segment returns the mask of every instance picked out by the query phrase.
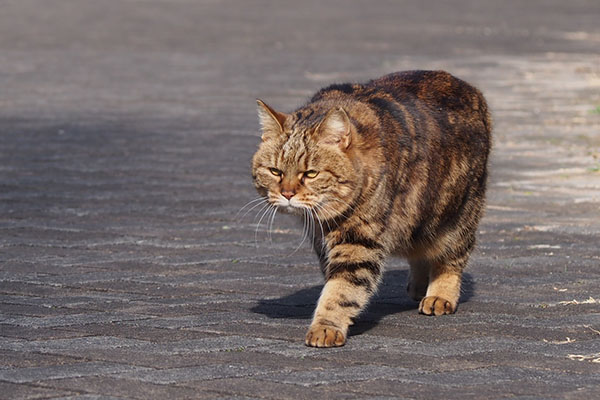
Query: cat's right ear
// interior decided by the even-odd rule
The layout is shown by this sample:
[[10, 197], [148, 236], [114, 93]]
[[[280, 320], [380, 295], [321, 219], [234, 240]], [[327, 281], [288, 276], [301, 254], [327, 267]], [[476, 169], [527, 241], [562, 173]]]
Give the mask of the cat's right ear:
[[261, 125], [262, 131], [262, 139], [263, 141], [270, 136], [279, 135], [283, 133], [283, 129], [284, 123], [288, 115], [274, 110], [261, 100], [257, 98], [258, 112], [259, 120]]

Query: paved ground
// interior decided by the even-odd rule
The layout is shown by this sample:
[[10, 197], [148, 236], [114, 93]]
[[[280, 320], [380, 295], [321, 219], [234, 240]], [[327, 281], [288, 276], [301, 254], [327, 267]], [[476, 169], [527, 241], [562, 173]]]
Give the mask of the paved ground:
[[[0, 9], [0, 398], [10, 399], [343, 398], [485, 399], [509, 397], [523, 399], [593, 399], [600, 385], [600, 251], [600, 4], [596, 1], [453, 1], [415, 2], [302, 1], [185, 1], [1, 0]], [[391, 260], [380, 294], [354, 328], [345, 348], [325, 350], [306, 348], [301, 342], [322, 282], [314, 257], [306, 244], [290, 256], [300, 241], [300, 225], [278, 215], [270, 241], [264, 223], [257, 229], [254, 211], [240, 219], [234, 214], [255, 195], [249, 179], [249, 160], [257, 144], [256, 96], [286, 111], [302, 103], [315, 89], [334, 81], [362, 81], [397, 69], [442, 68], [478, 85], [490, 100], [496, 124], [488, 211], [480, 230], [480, 244], [467, 275], [462, 303], [457, 315], [435, 318], [419, 316], [404, 291], [407, 265], [401, 260]]]

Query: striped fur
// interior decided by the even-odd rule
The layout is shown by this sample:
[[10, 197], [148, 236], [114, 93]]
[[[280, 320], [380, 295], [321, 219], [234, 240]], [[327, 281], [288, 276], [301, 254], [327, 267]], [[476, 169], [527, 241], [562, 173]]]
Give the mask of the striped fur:
[[476, 229], [484, 206], [488, 156], [491, 145], [491, 121], [484, 98], [477, 89], [443, 71], [409, 71], [387, 75], [364, 84], [335, 84], [321, 90], [304, 106], [289, 114], [280, 113], [259, 101], [259, 115], [263, 129], [262, 141], [252, 163], [253, 179], [258, 192], [280, 209], [301, 215], [307, 210], [315, 220], [314, 244], [326, 282], [306, 338], [306, 345], [321, 347], [339, 346], [345, 343], [348, 328], [376, 290], [386, 257], [393, 254], [408, 258], [411, 268], [408, 294], [420, 302], [419, 311], [427, 315], [453, 314], [458, 304], [461, 275], [475, 244]]

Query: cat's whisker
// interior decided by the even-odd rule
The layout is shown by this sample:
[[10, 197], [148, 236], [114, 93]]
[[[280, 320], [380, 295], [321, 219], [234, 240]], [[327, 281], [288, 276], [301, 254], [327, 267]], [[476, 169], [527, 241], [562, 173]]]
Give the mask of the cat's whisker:
[[253, 220], [254, 221], [256, 221], [258, 217], [259, 219], [258, 223], [256, 223], [255, 232], [255, 238], [254, 236], [255, 242], [255, 246], [258, 247], [257, 234], [258, 236], [258, 230], [260, 226], [260, 223], [265, 214], [269, 209], [271, 205], [267, 203], [257, 212]]
[[341, 213], [344, 217], [347, 217], [346, 213], [350, 210], [350, 211], [355, 212], [356, 210], [356, 208], [351, 204], [341, 199], [337, 198], [336, 197], [333, 201], [339, 202], [347, 207], [348, 208]]
[[258, 231], [261, 223], [264, 217], [268, 214], [272, 207], [274, 207], [273, 205], [269, 204], [268, 203], [268, 208], [263, 212], [256, 226], [255, 235], [255, 244], [258, 248], [257, 235], [258, 237]]
[[314, 219], [311, 212], [310, 208], [307, 207], [307, 213], [309, 220], [309, 227], [307, 239], [310, 240], [311, 240], [314, 238], [315, 234], [315, 228]]
[[327, 225], [328, 229], [328, 231], [332, 231], [331, 227], [329, 224], [328, 218], [333, 220], [333, 222], [337, 224], [329, 211], [325, 209], [325, 206], [317, 203], [314, 207], [316, 208], [315, 214], [317, 214], [319, 211], [323, 213], [325, 218], [324, 217], [324, 221]]
[[329, 193], [333, 193], [333, 195], [328, 195], [329, 200], [333, 202], [338, 202], [345, 205], [346, 206], [353, 211], [357, 210], [356, 209], [352, 204], [342, 199], [338, 196], [336, 191], [329, 189], [330, 190], [325, 190], [321, 193], [324, 195]]
[[[262, 205], [264, 206], [264, 205], [268, 204], [267, 200], [265, 199], [256, 199], [259, 200], [263, 200], [263, 202], [260, 202], [254, 205], [245, 212], [238, 220], [239, 221], [243, 220], [244, 217], [254, 209]], [[259, 211], [260, 213], [260, 210]]]
[[302, 239], [300, 243], [293, 252], [288, 255], [288, 257], [293, 255], [294, 254], [300, 249], [304, 242], [308, 233], [308, 224], [307, 209], [303, 207], [303, 226]]
[[305, 208], [307, 217], [307, 233], [306, 238], [310, 240], [313, 235], [314, 237], [313, 222], [314, 222], [311, 215], [310, 210], [309, 208]]
[[[322, 250], [325, 250], [327, 247], [327, 242], [324, 237], [322, 241]], [[326, 218], [325, 220], [324, 220], [327, 225], [329, 233], [330, 232], [333, 230], [329, 224], [329, 223]], [[334, 229], [337, 229], [339, 225], [338, 224], [338, 223], [334, 221], [334, 222], [336, 226]], [[325, 211], [327, 210], [322, 210]]]
[[[342, 212], [336, 210], [328, 203], [325, 204], [321, 203], [315, 203], [315, 207], [327, 214], [328, 219], [332, 220], [336, 225], [337, 228], [339, 225], [336, 221], [336, 215], [348, 218], [350, 216], [346, 213], [350, 211], [354, 212], [357, 209], [351, 204], [341, 199], [334, 198], [329, 201], [338, 202], [346, 206], [348, 208]], [[327, 210], [324, 206], [328, 206]]]
[[321, 204], [316, 204], [316, 207], [328, 218], [325, 221], [328, 227], [329, 231], [333, 231], [330, 225], [329, 224], [329, 220], [330, 220], [334, 223], [336, 228], [339, 227], [339, 223], [336, 221], [335, 216], [332, 211], [331, 211], [327, 209], [327, 205]]
[[[316, 217], [320, 227], [321, 233], [322, 251], [325, 247], [325, 236], [323, 226], [319, 217], [316, 211], [314, 213], [315, 218]], [[312, 214], [312, 209], [311, 212]]]
[[311, 225], [312, 223], [311, 231], [312, 235], [310, 238], [313, 243], [316, 236], [317, 236], [316, 229], [316, 225], [312, 209], [308, 208], [311, 219]]
[[240, 213], [246, 208], [250, 206], [252, 204], [256, 202], [258, 202], [262, 200], [266, 200], [266, 199], [262, 197], [259, 197], [251, 200], [241, 207], [235, 215], [234, 218], [237, 218]]
[[253, 219], [253, 222], [257, 220], [257, 219], [261, 214], [264, 210], [270, 206], [270, 203], [266, 202], [268, 203], [264, 204], [262, 208], [258, 211]]
[[[239, 220], [243, 219], [246, 215], [256, 207], [266, 202], [266, 199], [261, 197], [262, 198], [257, 198], [252, 200], [239, 209], [237, 213], [235, 214], [234, 219]], [[241, 218], [240, 214], [242, 214]]]
[[265, 231], [268, 238], [269, 234], [268, 230], [270, 217], [273, 210], [273, 206], [270, 206], [266, 211], [261, 220], [265, 217], [266, 217], [265, 222], [266, 226], [265, 227]]
[[272, 215], [270, 221], [268, 229], [269, 235], [269, 240], [272, 245], [272, 229], [275, 216], [277, 212], [278, 208], [277, 206], [274, 206]]

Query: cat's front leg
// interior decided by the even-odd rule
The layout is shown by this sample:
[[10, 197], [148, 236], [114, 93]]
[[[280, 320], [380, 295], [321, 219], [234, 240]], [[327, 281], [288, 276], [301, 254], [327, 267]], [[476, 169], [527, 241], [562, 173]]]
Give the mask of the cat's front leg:
[[346, 243], [335, 246], [329, 251], [329, 261], [326, 266], [325, 271], [326, 282], [318, 302], [313, 319], [305, 340], [306, 346], [321, 347], [333, 347], [345, 345], [348, 327], [353, 323], [353, 319], [364, 309], [370, 298], [376, 290], [381, 274], [384, 256], [382, 248], [370, 241], [363, 243]]

